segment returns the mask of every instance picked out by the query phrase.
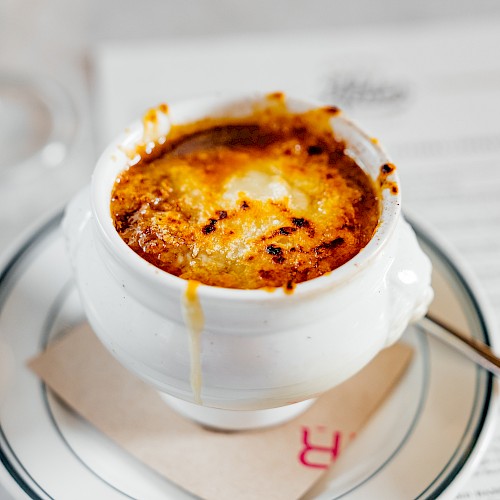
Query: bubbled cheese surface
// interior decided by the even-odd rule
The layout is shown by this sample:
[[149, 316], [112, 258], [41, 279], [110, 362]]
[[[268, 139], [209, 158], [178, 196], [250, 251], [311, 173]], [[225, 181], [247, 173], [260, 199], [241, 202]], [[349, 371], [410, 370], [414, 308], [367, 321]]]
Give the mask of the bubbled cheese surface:
[[247, 289], [283, 286], [290, 291], [297, 283], [317, 277], [338, 267], [353, 257], [368, 243], [378, 223], [379, 207], [377, 192], [372, 182], [359, 166], [345, 154], [343, 144], [335, 141], [328, 124], [332, 110], [320, 109], [302, 114], [291, 114], [282, 106], [270, 106], [247, 117], [236, 119], [210, 119], [173, 128], [163, 145], [158, 145], [152, 155], [143, 154], [141, 160], [120, 174], [112, 191], [111, 212], [115, 226], [123, 240], [139, 255], [162, 270], [182, 278], [216, 286]]

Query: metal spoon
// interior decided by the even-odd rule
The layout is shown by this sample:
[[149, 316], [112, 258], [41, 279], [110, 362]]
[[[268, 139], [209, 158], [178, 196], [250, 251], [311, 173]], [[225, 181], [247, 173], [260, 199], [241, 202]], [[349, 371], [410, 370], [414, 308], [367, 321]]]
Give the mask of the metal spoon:
[[443, 342], [453, 347], [470, 359], [495, 375], [500, 376], [500, 358], [494, 354], [490, 347], [482, 342], [463, 333], [458, 331], [448, 324], [428, 313], [418, 322], [418, 326], [424, 331], [434, 336]]

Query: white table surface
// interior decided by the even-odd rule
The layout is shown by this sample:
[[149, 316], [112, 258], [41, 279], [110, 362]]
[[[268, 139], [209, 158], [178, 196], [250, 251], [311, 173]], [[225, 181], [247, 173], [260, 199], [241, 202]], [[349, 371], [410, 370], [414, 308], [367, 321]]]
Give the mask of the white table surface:
[[42, 170], [42, 174], [29, 182], [12, 182], [0, 173], [0, 249], [4, 249], [33, 220], [66, 202], [87, 180], [97, 156], [96, 144], [102, 144], [102, 137], [96, 136], [97, 127], [93, 80], [92, 52], [101, 42], [159, 39], [176, 41], [205, 36], [210, 37], [227, 34], [312, 33], [317, 31], [365, 28], [387, 32], [397, 26], [423, 26], [438, 21], [468, 20], [500, 18], [500, 4], [492, 0], [436, 2], [429, 0], [415, 2], [392, 0], [373, 2], [369, 0], [347, 0], [275, 1], [255, 0], [248, 2], [229, 0], [216, 0], [209, 2], [194, 0], [183, 2], [152, 0], [137, 2], [114, 0], [76, 0], [69, 2], [62, 0], [4, 0], [0, 6], [0, 72], [49, 76], [62, 84], [71, 97], [78, 113], [78, 136], [73, 148], [63, 167], [49, 173]]

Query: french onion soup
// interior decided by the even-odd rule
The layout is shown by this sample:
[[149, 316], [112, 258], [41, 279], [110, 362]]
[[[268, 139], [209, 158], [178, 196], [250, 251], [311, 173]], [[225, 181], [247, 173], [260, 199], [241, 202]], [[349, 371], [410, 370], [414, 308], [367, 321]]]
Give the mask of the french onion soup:
[[[345, 145], [334, 137], [330, 124], [331, 116], [339, 111], [335, 108], [325, 107], [295, 114], [288, 110], [281, 94], [270, 95], [266, 105], [258, 107], [246, 117], [207, 118], [193, 123], [173, 125], [166, 136], [152, 145], [148, 144], [134, 152], [135, 159], [117, 178], [112, 191], [111, 212], [116, 230], [131, 249], [156, 267], [181, 278], [219, 287], [247, 289], [284, 287], [289, 292], [298, 283], [315, 278], [336, 269], [357, 254], [371, 239], [379, 220], [379, 187], [346, 152]], [[157, 114], [152, 113], [144, 119], [154, 120]]]

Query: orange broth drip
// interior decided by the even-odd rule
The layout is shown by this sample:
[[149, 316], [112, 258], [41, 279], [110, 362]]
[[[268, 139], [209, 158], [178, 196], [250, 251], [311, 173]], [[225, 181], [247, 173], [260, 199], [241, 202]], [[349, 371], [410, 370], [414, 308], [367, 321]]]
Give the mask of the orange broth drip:
[[289, 112], [281, 94], [273, 94], [265, 105], [256, 108], [249, 116], [213, 118], [173, 126], [163, 143], [137, 149], [133, 154], [141, 159], [117, 176], [111, 199], [111, 213], [116, 229], [124, 241], [139, 255], [157, 267], [171, 274], [208, 285], [230, 288], [250, 289], [283, 287], [290, 294], [298, 283], [318, 277], [337, 268], [355, 256], [371, 239], [379, 220], [379, 189], [383, 186], [382, 178], [376, 185], [346, 153], [344, 144], [334, 139], [329, 120], [339, 111], [331, 106], [296, 114]]
[[198, 296], [197, 289], [200, 283], [195, 281], [189, 280], [187, 286], [185, 293], [183, 297], [183, 310], [189, 338], [190, 366], [190, 380], [193, 397], [195, 404], [203, 405], [201, 396], [202, 384], [201, 353], [201, 336], [204, 326], [204, 316], [200, 301]]

